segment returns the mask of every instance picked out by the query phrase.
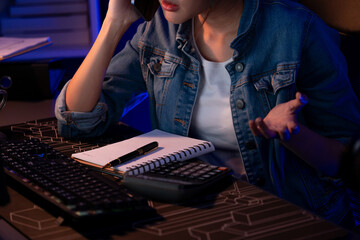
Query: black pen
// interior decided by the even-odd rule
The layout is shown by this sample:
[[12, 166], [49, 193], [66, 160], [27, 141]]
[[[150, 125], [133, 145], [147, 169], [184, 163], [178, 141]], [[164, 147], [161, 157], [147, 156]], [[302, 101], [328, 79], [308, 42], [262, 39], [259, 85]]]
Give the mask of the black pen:
[[122, 156], [117, 158], [118, 159], [113, 160], [102, 167], [102, 169], [116, 166], [123, 163], [127, 162], [137, 157], [145, 154], [156, 149], [158, 146], [158, 142], [154, 141], [139, 148], [133, 151]]

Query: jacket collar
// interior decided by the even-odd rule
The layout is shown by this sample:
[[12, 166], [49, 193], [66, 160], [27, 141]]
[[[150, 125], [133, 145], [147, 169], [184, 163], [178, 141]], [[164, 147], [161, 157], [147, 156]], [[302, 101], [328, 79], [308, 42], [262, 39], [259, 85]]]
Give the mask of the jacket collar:
[[235, 50], [234, 55], [234, 59], [241, 57], [248, 45], [251, 41], [253, 33], [254, 35], [257, 20], [258, 20], [260, 0], [244, 0], [244, 9], [239, 26], [238, 31], [237, 37], [234, 39], [230, 45], [230, 47], [234, 49]]
[[189, 20], [179, 25], [178, 31], [177, 31], [176, 35], [176, 39], [179, 45], [178, 46], [179, 49], [181, 49], [188, 40], [191, 39], [192, 35], [192, 19], [189, 19]]

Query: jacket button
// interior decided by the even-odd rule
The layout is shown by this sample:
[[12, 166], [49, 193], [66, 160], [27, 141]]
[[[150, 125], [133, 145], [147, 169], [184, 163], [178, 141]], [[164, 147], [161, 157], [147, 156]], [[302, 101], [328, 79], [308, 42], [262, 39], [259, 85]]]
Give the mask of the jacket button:
[[243, 109], [245, 106], [245, 102], [241, 99], [240, 99], [236, 101], [236, 107], [239, 109]]
[[242, 72], [244, 69], [244, 65], [241, 63], [237, 63], [235, 66], [235, 70], [238, 72]]
[[265, 184], [265, 178], [263, 177], [258, 177], [256, 180], [256, 185], [260, 187], [263, 187]]
[[245, 146], [247, 150], [252, 150], [257, 148], [256, 143], [253, 141], [249, 141], [245, 143]]
[[158, 72], [161, 71], [161, 63], [155, 63], [153, 66], [154, 71]]

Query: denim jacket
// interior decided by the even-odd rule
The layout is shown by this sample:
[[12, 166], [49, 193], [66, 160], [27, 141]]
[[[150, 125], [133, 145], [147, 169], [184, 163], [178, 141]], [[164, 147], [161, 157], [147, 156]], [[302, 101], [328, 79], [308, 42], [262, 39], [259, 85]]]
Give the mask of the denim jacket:
[[[239, 26], [237, 36], [229, 46], [234, 50], [233, 61], [225, 66], [231, 78], [230, 101], [234, 127], [238, 142], [238, 147], [245, 167], [249, 182], [335, 222], [339, 222], [349, 209], [344, 188], [339, 180], [322, 175], [284, 148], [276, 139], [268, 140], [261, 137], [254, 137], [249, 128], [248, 121], [260, 117], [264, 118], [271, 109], [278, 104], [294, 99], [297, 90], [308, 95], [309, 102], [300, 112], [298, 118], [300, 122], [321, 135], [347, 143], [355, 133], [360, 131], [360, 106], [347, 77], [347, 66], [339, 48], [339, 37], [337, 32], [329, 27], [312, 12], [295, 2], [283, 0], [245, 0], [243, 13]], [[179, 25], [167, 23], [160, 9], [151, 22], [140, 25], [136, 34], [120, 53], [113, 57], [106, 74], [101, 97], [92, 112], [84, 113], [67, 111], [65, 105], [65, 86], [57, 100], [55, 112], [58, 119], [60, 133], [67, 137], [100, 135], [113, 121], [118, 121], [127, 102], [135, 96], [144, 92], [149, 94], [152, 127], [180, 135], [188, 135], [191, 117], [198, 90], [200, 65], [193, 41], [191, 20]]]

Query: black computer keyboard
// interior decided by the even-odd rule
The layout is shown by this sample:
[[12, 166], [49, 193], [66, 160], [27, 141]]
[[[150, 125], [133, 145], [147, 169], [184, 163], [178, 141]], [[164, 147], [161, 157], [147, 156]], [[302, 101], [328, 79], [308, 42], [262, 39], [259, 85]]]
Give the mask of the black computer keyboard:
[[101, 137], [81, 139], [68, 139], [60, 136], [57, 130], [57, 120], [54, 118], [49, 118], [47, 119], [43, 119], [35, 120], [13, 125], [0, 128], [0, 131], [6, 135], [9, 140], [24, 139], [37, 139], [44, 143], [48, 144], [56, 150], [67, 156], [71, 156], [72, 153], [89, 150], [103, 146], [107, 144], [127, 139], [143, 133], [125, 124], [121, 123], [111, 126], [108, 132]]
[[23, 140], [10, 141], [0, 145], [0, 156], [4, 163], [5, 172], [14, 185], [19, 187], [37, 201], [39, 200], [43, 202], [40, 206], [44, 207], [51, 212], [65, 220], [69, 219], [72, 222], [81, 222], [94, 220], [98, 220], [102, 217], [120, 216], [124, 217], [128, 213], [134, 214], [134, 212], [139, 211], [151, 210], [144, 198], [135, 196], [129, 193], [126, 188], [98, 173], [89, 169], [85, 166], [64, 155], [47, 144], [41, 142], [37, 139], [25, 139]]

